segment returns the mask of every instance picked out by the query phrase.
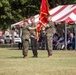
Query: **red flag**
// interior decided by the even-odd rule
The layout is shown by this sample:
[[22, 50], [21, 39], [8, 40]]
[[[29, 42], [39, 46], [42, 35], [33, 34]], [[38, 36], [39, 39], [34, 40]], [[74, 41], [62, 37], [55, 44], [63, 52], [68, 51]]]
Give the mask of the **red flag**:
[[[44, 23], [47, 23], [47, 18], [46, 18], [49, 14], [49, 9], [48, 0], [42, 0], [40, 11], [39, 19], [42, 23], [46, 24]], [[37, 30], [38, 30], [38, 33], [40, 33], [40, 28], [41, 30], [42, 24], [40, 22]]]

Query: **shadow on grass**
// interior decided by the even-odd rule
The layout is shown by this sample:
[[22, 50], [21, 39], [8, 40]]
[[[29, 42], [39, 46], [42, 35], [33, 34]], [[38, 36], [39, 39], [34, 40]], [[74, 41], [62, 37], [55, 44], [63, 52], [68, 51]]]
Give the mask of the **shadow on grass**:
[[38, 59], [43, 58], [41, 59], [45, 58], [43, 59], [47, 58], [51, 59], [53, 59], [46, 56], [46, 57], [45, 56], [43, 57], [35, 57], [29, 56], [26, 58], [20, 57], [22, 56], [16, 56], [18, 57], [14, 56], [10, 56], [12, 57], [6, 57], [9, 59]]
[[9, 48], [9, 50], [20, 50], [22, 49], [14, 48]]
[[9, 59], [20, 59], [24, 57], [19, 56], [15, 57], [17, 56], [12, 56], [10, 57], [6, 57]]

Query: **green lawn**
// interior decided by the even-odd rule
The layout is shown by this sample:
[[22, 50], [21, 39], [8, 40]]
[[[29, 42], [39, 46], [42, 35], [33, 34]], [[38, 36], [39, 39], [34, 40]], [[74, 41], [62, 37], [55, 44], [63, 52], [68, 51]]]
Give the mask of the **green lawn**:
[[76, 52], [75, 50], [71, 51], [73, 50], [70, 51], [66, 50], [65, 51], [59, 50], [61, 51], [57, 50], [59, 51], [54, 50], [53, 53], [53, 54], [52, 58], [48, 58], [47, 55], [47, 51], [45, 50], [38, 50], [38, 58], [31, 58], [32, 54], [32, 52], [33, 51], [29, 50], [29, 55], [28, 53], [29, 58], [25, 59], [21, 58], [23, 57], [22, 55], [22, 51], [20, 50], [14, 50], [13, 48], [13, 50], [10, 48], [0, 48], [0, 75], [76, 75]]

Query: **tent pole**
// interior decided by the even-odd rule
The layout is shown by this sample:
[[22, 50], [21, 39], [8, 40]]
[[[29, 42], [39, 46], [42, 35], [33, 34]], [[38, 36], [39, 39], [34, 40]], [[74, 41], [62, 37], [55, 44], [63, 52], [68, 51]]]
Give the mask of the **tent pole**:
[[75, 28], [74, 32], [75, 30], [75, 51], [76, 49], [76, 25]]
[[65, 23], [65, 50], [67, 50], [67, 23]]

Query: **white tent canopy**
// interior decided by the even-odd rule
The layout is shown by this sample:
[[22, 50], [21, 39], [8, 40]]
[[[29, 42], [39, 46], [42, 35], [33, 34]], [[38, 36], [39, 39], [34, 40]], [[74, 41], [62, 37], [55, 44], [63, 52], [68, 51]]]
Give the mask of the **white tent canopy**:
[[[64, 21], [67, 22], [65, 20], [69, 17], [70, 17], [70, 20], [75, 21], [76, 20], [75, 16], [76, 18], [76, 4], [71, 4], [73, 5], [61, 5], [54, 8], [49, 11], [50, 15], [52, 15], [53, 16], [52, 21], [55, 22], [60, 22]], [[23, 23], [23, 21], [19, 21], [21, 22], [18, 22], [14, 24], [11, 25], [11, 27], [18, 25], [24, 24]], [[38, 22], [39, 20], [39, 14], [37, 15], [35, 15], [35, 22]], [[30, 19], [28, 19], [29, 21], [30, 23]], [[69, 15], [70, 15], [71, 16], [69, 16]], [[69, 21], [68, 20], [68, 22], [69, 22]]]

